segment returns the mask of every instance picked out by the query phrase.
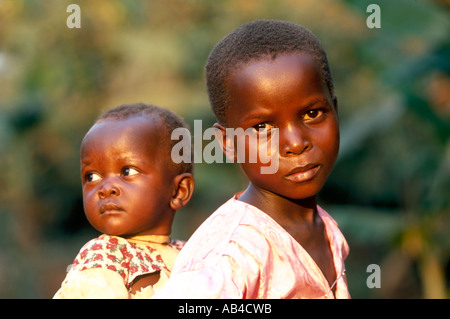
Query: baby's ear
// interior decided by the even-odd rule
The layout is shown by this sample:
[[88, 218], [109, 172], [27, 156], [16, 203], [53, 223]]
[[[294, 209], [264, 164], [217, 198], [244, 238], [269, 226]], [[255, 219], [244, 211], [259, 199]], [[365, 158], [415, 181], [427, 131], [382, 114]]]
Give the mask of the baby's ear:
[[234, 135], [230, 136], [227, 136], [225, 127], [217, 123], [216, 123], [212, 126], [215, 128], [214, 132], [217, 140], [219, 143], [221, 147], [223, 152], [230, 162], [236, 162], [237, 155], [236, 154], [234, 147], [234, 140], [229, 140], [232, 138], [234, 139]]
[[170, 207], [175, 210], [181, 209], [183, 207], [189, 202], [192, 196], [194, 188], [194, 179], [191, 173], [183, 173], [178, 175], [174, 179], [174, 185], [175, 185], [173, 194], [170, 203]]

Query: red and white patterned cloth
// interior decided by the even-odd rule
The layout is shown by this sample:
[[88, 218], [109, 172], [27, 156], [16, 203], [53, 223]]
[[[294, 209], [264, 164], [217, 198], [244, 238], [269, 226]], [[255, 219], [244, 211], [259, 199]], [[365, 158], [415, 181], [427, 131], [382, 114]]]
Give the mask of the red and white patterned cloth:
[[[74, 261], [59, 291], [55, 294], [54, 298], [120, 298], [135, 297], [128, 292], [135, 278], [144, 275], [160, 272], [160, 280], [155, 286], [161, 286], [168, 278], [176, 258], [185, 242], [171, 239], [167, 236], [159, 236], [155, 235], [139, 236], [125, 239], [117, 236], [102, 235], [99, 237], [91, 240], [83, 246]], [[154, 289], [149, 289], [151, 296]]]

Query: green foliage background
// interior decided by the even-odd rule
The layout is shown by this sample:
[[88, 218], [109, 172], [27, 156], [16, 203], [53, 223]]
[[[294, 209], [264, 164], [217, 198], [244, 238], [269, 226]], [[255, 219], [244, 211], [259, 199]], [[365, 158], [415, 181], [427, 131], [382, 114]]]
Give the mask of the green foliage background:
[[[101, 111], [120, 104], [140, 101], [165, 106], [181, 115], [192, 125], [195, 119], [202, 119], [204, 129], [215, 122], [209, 107], [204, 82], [204, 63], [213, 45], [226, 34], [244, 22], [262, 18], [284, 19], [307, 26], [320, 38], [328, 54], [338, 96], [342, 138], [340, 156], [335, 169], [320, 196], [320, 202], [337, 220], [352, 249], [346, 263], [349, 286], [353, 298], [449, 298], [450, 240], [449, 224], [450, 214], [450, 89], [449, 2], [418, 0], [375, 1], [357, 0], [290, 0], [264, 1], [154, 0], [148, 1], [88, 0], [2, 0], [0, 4], [0, 164], [3, 169], [0, 180], [0, 298], [48, 298], [53, 296], [65, 275], [65, 270], [83, 244], [97, 234], [88, 224], [83, 214], [79, 173], [79, 148], [82, 137]], [[202, 164], [195, 168], [196, 186], [195, 195], [189, 206], [178, 212], [172, 237], [186, 239], [211, 212], [246, 184], [239, 168], [231, 164]], [[71, 2], [81, 6], [81, 29], [70, 29], [66, 27], [67, 7]], [[381, 29], [369, 29], [366, 25], [367, 7], [372, 2], [381, 7]], [[381, 268], [381, 288], [368, 289], [366, 267], [377, 263]]]

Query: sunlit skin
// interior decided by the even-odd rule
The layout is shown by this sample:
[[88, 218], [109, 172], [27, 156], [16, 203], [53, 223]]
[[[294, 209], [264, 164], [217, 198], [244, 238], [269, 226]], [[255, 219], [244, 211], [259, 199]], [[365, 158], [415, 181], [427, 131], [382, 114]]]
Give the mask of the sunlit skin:
[[[90, 129], [82, 143], [81, 152], [81, 174], [85, 215], [94, 228], [105, 234], [126, 237], [141, 235], [169, 235], [175, 211], [185, 205], [189, 200], [193, 190], [193, 182], [192, 175], [188, 173], [178, 175], [171, 164], [170, 151], [160, 144], [164, 130], [159, 122], [147, 116], [134, 117], [124, 120], [105, 120], [96, 124]], [[159, 274], [145, 276], [136, 281], [133, 287], [137, 290], [150, 284], [154, 284], [159, 278]]]
[[[337, 101], [331, 97], [328, 89], [321, 77], [320, 71], [314, 59], [306, 54], [282, 54], [274, 60], [264, 59], [252, 62], [232, 73], [227, 83], [227, 88], [229, 95], [229, 108], [226, 114], [227, 126], [235, 128], [241, 127], [245, 130], [249, 128], [264, 132], [259, 134], [270, 134], [270, 128], [279, 129], [279, 170], [273, 174], [261, 174], [261, 163], [241, 163], [241, 168], [249, 180], [249, 185], [239, 199], [259, 208], [273, 218], [304, 247], [315, 261], [330, 284], [334, 282], [336, 275], [329, 245], [322, 220], [318, 215], [316, 207], [316, 196], [327, 180], [337, 158], [339, 146], [339, 133], [337, 109]], [[225, 126], [215, 124], [225, 135]], [[253, 147], [258, 146], [246, 144], [246, 148]]]

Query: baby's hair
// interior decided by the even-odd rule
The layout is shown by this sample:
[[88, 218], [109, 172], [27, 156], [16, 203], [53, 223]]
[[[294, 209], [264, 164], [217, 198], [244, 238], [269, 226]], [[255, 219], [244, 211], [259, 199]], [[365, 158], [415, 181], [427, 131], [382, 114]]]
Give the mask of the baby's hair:
[[[170, 158], [172, 147], [180, 141], [177, 140], [172, 140], [171, 137], [172, 131], [177, 128], [184, 128], [188, 129], [187, 125], [181, 117], [169, 110], [155, 105], [140, 103], [134, 103], [132, 104], [124, 104], [106, 111], [97, 119], [96, 123], [106, 120], [125, 120], [132, 117], [146, 116], [160, 120], [165, 130], [162, 140], [160, 142], [164, 149], [168, 149], [168, 155]], [[186, 163], [182, 162], [177, 164], [172, 161], [170, 161], [174, 166], [178, 174], [186, 173], [192, 173], [193, 170], [192, 163]]]
[[331, 98], [335, 98], [332, 78], [326, 54], [318, 38], [309, 30], [297, 24], [291, 22], [274, 20], [257, 20], [242, 25], [226, 36], [214, 47], [209, 56], [206, 65], [206, 81], [208, 94], [211, 106], [218, 122], [226, 126], [226, 113], [228, 105], [228, 97], [226, 84], [231, 74], [248, 63], [264, 59], [274, 60], [278, 54], [305, 53], [314, 58], [321, 71], [324, 80], [329, 90]]

